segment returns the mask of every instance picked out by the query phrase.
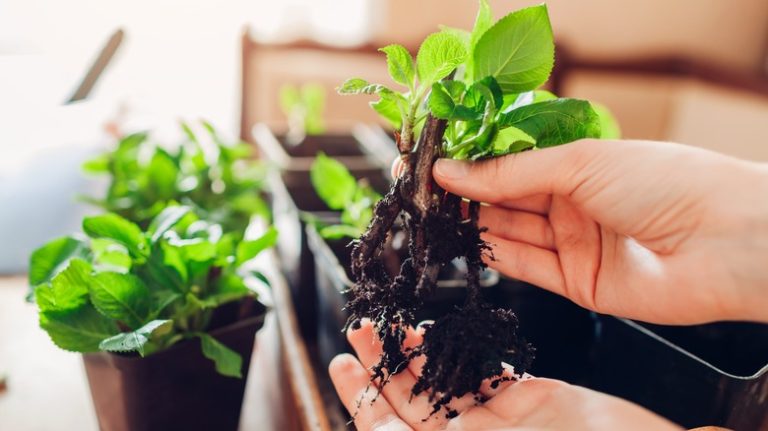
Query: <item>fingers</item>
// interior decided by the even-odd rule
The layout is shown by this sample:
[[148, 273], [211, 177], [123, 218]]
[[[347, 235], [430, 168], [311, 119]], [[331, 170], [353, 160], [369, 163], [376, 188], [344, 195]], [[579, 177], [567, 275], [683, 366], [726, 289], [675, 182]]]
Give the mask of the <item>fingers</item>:
[[[369, 370], [378, 363], [382, 353], [382, 344], [374, 332], [373, 325], [369, 320], [363, 321], [360, 329], [346, 332], [348, 340], [355, 351], [360, 361], [365, 368]], [[406, 371], [395, 375], [391, 376], [387, 384], [383, 385], [382, 393], [390, 402], [393, 406], [397, 406], [402, 400], [409, 401], [411, 390], [416, 381], [415, 377], [410, 372]]]
[[[431, 405], [425, 393], [411, 398], [412, 389], [416, 382], [416, 378], [410, 368], [394, 376], [382, 387], [381, 392], [386, 401], [403, 420], [407, 424], [417, 429], [440, 429], [446, 422], [445, 416], [437, 415], [429, 416]], [[360, 329], [347, 332], [348, 339], [358, 356], [363, 366], [368, 370], [379, 361], [383, 349], [380, 341], [373, 331], [373, 326], [370, 321], [364, 320]], [[421, 336], [411, 329], [405, 341], [405, 345], [415, 346], [421, 343]]]
[[510, 277], [524, 281], [562, 295], [566, 296], [563, 274], [560, 265], [559, 257], [555, 252], [529, 244], [505, 239], [488, 232], [481, 234], [482, 239], [492, 246], [493, 259], [486, 258], [485, 261], [488, 266]]
[[[427, 393], [411, 396], [413, 387], [426, 359], [421, 355], [410, 362], [407, 370], [391, 377], [381, 390], [383, 396], [394, 410], [404, 421], [415, 429], [424, 430], [441, 429], [447, 422], [446, 414], [438, 413], [430, 416], [432, 409], [432, 404]], [[368, 370], [378, 362], [382, 351], [380, 342], [374, 332], [372, 323], [368, 321], [363, 321], [360, 329], [348, 332], [348, 339], [358, 356], [363, 366]], [[423, 340], [424, 328], [407, 330], [404, 347], [414, 347], [421, 344]], [[473, 396], [469, 394], [449, 402], [448, 407], [459, 412], [463, 411], [475, 404]]]
[[524, 152], [477, 162], [471, 162], [441, 159], [436, 162], [433, 171], [434, 178], [446, 190], [471, 200], [497, 204], [502, 202], [524, 198], [534, 195], [549, 194], [569, 195], [585, 180], [584, 165], [590, 161], [589, 155], [597, 145], [605, 145], [597, 141], [581, 141], [572, 144], [540, 150]]
[[523, 211], [510, 210], [496, 206], [487, 206], [483, 205], [480, 209], [479, 220], [479, 226], [488, 228], [488, 232], [498, 237], [508, 240], [526, 243], [543, 249], [555, 250], [554, 234], [548, 219], [544, 216]]
[[392, 178], [395, 179], [399, 178], [400, 174], [401, 176], [403, 172], [403, 166], [401, 157], [396, 157], [398, 158], [395, 158], [392, 164], [390, 173]]
[[372, 403], [378, 392], [375, 386], [370, 386], [370, 376], [367, 370], [352, 355], [343, 354], [334, 358], [329, 365], [329, 372], [335, 388], [343, 404], [349, 413], [353, 417], [356, 428], [361, 431], [380, 429], [409, 431], [413, 429], [402, 421], [388, 402], [380, 397]]

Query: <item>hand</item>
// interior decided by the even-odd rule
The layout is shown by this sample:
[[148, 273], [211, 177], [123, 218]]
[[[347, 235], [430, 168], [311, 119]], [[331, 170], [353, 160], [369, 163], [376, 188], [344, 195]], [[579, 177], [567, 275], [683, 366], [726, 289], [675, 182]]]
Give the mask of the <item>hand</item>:
[[[361, 329], [348, 332], [348, 338], [359, 358], [346, 354], [337, 356], [331, 363], [329, 369], [332, 380], [344, 405], [354, 419], [358, 431], [381, 430], [396, 431], [407, 430], [425, 431], [434, 430], [498, 430], [503, 429], [550, 430], [678, 430], [676, 426], [650, 412], [623, 400], [552, 379], [532, 378], [517, 382], [507, 381], [493, 390], [487, 382], [481, 388], [481, 392], [490, 399], [482, 405], [476, 405], [471, 395], [453, 401], [451, 406], [461, 414], [453, 419], [446, 419], [444, 410], [429, 417], [431, 405], [425, 393], [410, 399], [410, 391], [424, 363], [423, 357], [412, 361], [407, 370], [391, 378], [380, 395], [377, 387], [371, 386], [368, 368], [376, 363], [381, 353], [381, 345], [375, 336], [370, 322], [364, 322]], [[421, 334], [413, 330], [407, 334], [405, 346], [414, 346], [421, 343]]]
[[489, 228], [483, 238], [492, 245], [494, 260], [487, 260], [488, 265], [511, 277], [521, 279], [567, 297], [582, 306], [595, 311], [657, 323], [688, 324], [717, 320], [768, 320], [768, 166], [740, 160], [684, 145], [635, 141], [602, 141], [586, 140], [554, 148], [532, 151], [475, 163], [440, 159], [434, 166], [434, 179], [446, 190], [472, 200], [488, 203], [480, 211], [480, 225]]

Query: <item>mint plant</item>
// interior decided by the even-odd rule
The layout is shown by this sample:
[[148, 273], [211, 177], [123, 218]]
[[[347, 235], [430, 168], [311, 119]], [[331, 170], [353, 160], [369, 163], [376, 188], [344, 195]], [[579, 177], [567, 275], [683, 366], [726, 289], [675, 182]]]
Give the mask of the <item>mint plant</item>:
[[244, 143], [231, 144], [223, 141], [212, 125], [202, 121], [208, 140], [195, 134], [189, 125], [181, 123], [186, 139], [172, 151], [152, 140], [148, 133], [136, 133], [125, 136], [118, 142], [117, 148], [85, 163], [83, 167], [87, 173], [108, 176], [109, 186], [104, 197], [86, 197], [87, 201], [108, 211], [113, 212], [145, 228], [167, 205], [177, 203], [192, 207], [201, 218], [221, 225], [225, 232], [244, 232], [254, 214], [269, 219], [269, 208], [260, 196], [264, 183], [264, 168], [252, 158], [253, 152], [252, 146]]
[[[544, 5], [521, 9], [494, 22], [487, 0], [482, 0], [472, 31], [445, 27], [424, 39], [415, 58], [400, 44], [382, 48], [391, 78], [405, 89], [400, 91], [359, 78], [349, 79], [338, 88], [340, 94], [374, 94], [380, 97], [371, 106], [396, 128], [396, 141], [404, 170], [387, 195], [376, 205], [372, 222], [352, 248], [352, 268], [355, 284], [347, 309], [352, 313], [347, 325], [356, 328], [363, 318], [371, 318], [384, 349], [380, 361], [372, 370], [372, 379], [386, 385], [390, 376], [407, 369], [406, 364], [416, 356], [425, 355], [426, 362], [412, 392], [416, 395], [427, 391], [435, 412], [445, 408], [449, 417], [457, 413], [447, 407], [452, 399], [472, 392], [482, 401], [477, 392], [483, 379], [504, 380], [502, 363], [511, 364], [519, 376], [528, 369], [533, 358], [533, 348], [517, 336], [517, 320], [513, 312], [487, 304], [480, 293], [479, 274], [484, 267], [482, 256], [490, 247], [481, 240], [478, 224], [479, 202], [469, 202], [466, 215], [462, 214], [461, 198], [444, 191], [431, 179], [432, 165], [438, 157], [474, 160], [545, 148], [584, 138], [601, 138], [601, 118], [588, 101], [560, 98], [538, 88], [547, 81], [554, 63], [554, 42], [547, 9]], [[404, 350], [405, 328], [416, 325], [415, 315], [435, 289], [439, 270], [456, 257], [467, 260], [467, 299], [459, 309], [440, 318], [426, 328], [422, 346]], [[409, 237], [408, 255], [396, 277], [388, 277], [379, 256], [396, 219], [402, 215]]]
[[320, 152], [311, 166], [310, 178], [314, 188], [318, 195], [330, 209], [341, 211], [340, 224], [319, 227], [319, 234], [325, 239], [338, 239], [346, 237], [357, 238], [365, 231], [369, 224], [373, 215], [373, 207], [382, 198], [365, 179], [356, 180], [344, 165]]
[[242, 359], [239, 354], [219, 342], [207, 332], [213, 312], [224, 304], [249, 298], [257, 298], [257, 293], [243, 280], [247, 274], [266, 284], [266, 278], [258, 272], [247, 273], [244, 264], [275, 243], [277, 232], [271, 229], [258, 239], [248, 241], [240, 240], [237, 232], [224, 232], [220, 225], [202, 220], [187, 206], [169, 206], [161, 211], [144, 231], [137, 225], [114, 213], [88, 217], [83, 220], [84, 237], [74, 236], [55, 239], [37, 250], [31, 255], [29, 280], [39, 312], [40, 325], [58, 347], [69, 351], [86, 353], [101, 351], [121, 353], [134, 352], [144, 356], [166, 349], [181, 341], [198, 338], [204, 355], [213, 361], [218, 372], [226, 376], [241, 377]]
[[287, 139], [291, 145], [298, 145], [308, 136], [319, 135], [325, 133], [325, 124], [323, 118], [326, 94], [325, 89], [319, 84], [306, 83], [300, 87], [292, 85], [285, 85], [279, 90], [280, 106], [288, 121]]

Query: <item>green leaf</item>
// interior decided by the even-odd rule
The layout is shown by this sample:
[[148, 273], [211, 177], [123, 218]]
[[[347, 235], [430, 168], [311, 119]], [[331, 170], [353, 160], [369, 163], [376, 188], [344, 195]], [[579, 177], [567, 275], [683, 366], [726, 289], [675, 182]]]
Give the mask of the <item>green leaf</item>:
[[[402, 114], [395, 98], [385, 97], [383, 96], [377, 101], [370, 102], [370, 106], [381, 116], [390, 123], [395, 130], [401, 129], [402, 125]], [[393, 93], [395, 94], [400, 95], [397, 93]]]
[[138, 328], [143, 324], [149, 313], [150, 305], [150, 293], [143, 281], [134, 275], [109, 272], [103, 272], [93, 276], [89, 284], [91, 301], [99, 312], [108, 317], [125, 323], [131, 328]]
[[363, 232], [360, 228], [354, 226], [339, 224], [341, 225], [337, 225], [325, 226], [319, 229], [319, 233], [322, 238], [332, 240], [339, 239], [347, 237], [352, 238], [356, 238], [360, 236]]
[[215, 363], [216, 370], [223, 375], [231, 377], [242, 378], [242, 358], [238, 353], [221, 343], [211, 336], [205, 333], [196, 334], [200, 338], [202, 351], [204, 355]]
[[144, 186], [156, 196], [162, 199], [172, 199], [175, 195], [177, 178], [179, 174], [179, 170], [171, 156], [164, 150], [157, 148], [147, 168], [146, 172], [148, 183]]
[[417, 72], [422, 88], [428, 88], [434, 83], [448, 76], [456, 67], [464, 62], [467, 56], [467, 51], [464, 43], [457, 35], [444, 32], [438, 32], [430, 35], [424, 40], [419, 49], [417, 56]]
[[151, 223], [147, 232], [151, 235], [151, 241], [154, 245], [163, 235], [163, 234], [175, 226], [185, 215], [191, 211], [191, 208], [187, 206], [171, 206], [164, 209]]
[[132, 332], [122, 333], [103, 340], [99, 344], [99, 349], [104, 351], [115, 352], [126, 352], [137, 351], [143, 357], [145, 354], [145, 348], [151, 339], [155, 339], [169, 333], [173, 327], [173, 320], [153, 320]]
[[295, 85], [285, 84], [280, 88], [279, 93], [279, 98], [280, 106], [284, 114], [288, 117], [290, 117], [291, 113], [295, 107], [301, 103], [301, 97], [298, 89]]
[[325, 103], [326, 89], [321, 85], [309, 83], [302, 86], [302, 99], [306, 112], [305, 111], [304, 125], [306, 133], [310, 135], [318, 135], [325, 132], [325, 126], [323, 118], [323, 114]]
[[113, 213], [108, 213], [102, 215], [87, 217], [83, 220], [83, 229], [86, 234], [92, 238], [109, 238], [125, 246], [133, 257], [146, 256], [145, 245], [145, 238], [140, 228], [135, 224]]
[[78, 258], [70, 259], [66, 268], [53, 277], [50, 283], [42, 284], [35, 289], [35, 296], [38, 307], [42, 312], [51, 311], [66, 311], [79, 308], [87, 303], [89, 290], [88, 288], [89, 280], [92, 270], [91, 265], [87, 262]]
[[498, 83], [494, 78], [489, 76], [471, 85], [464, 97], [464, 103], [469, 107], [474, 109], [479, 112], [483, 112], [488, 101], [493, 103], [492, 108], [496, 111], [502, 107], [504, 100], [502, 90]]
[[235, 266], [238, 266], [253, 258], [265, 249], [272, 247], [277, 242], [278, 232], [274, 227], [270, 227], [262, 236], [255, 240], [245, 241], [240, 242], [237, 246]]
[[378, 50], [384, 52], [387, 57], [387, 64], [389, 73], [394, 81], [410, 88], [414, 87], [415, 72], [413, 62], [413, 58], [406, 48], [401, 45], [396, 44], [391, 44]]
[[621, 131], [620, 126], [617, 120], [611, 112], [605, 105], [595, 102], [591, 102], [592, 107], [599, 117], [601, 126], [601, 139], [621, 139]]
[[447, 80], [442, 82], [442, 84], [445, 89], [450, 95], [454, 101], [460, 101], [463, 95], [466, 90], [466, 85], [464, 82], [455, 80]]
[[476, 80], [491, 76], [495, 77], [505, 93], [529, 91], [544, 83], [548, 78], [554, 63], [554, 44], [551, 26], [545, 4], [522, 9], [512, 13], [501, 19], [484, 33], [478, 41], [473, 52], [473, 75]]
[[59, 272], [67, 266], [70, 259], [75, 258], [87, 259], [89, 256], [88, 246], [83, 241], [70, 237], [63, 237], [52, 241], [37, 249], [33, 252], [30, 258], [29, 283], [32, 287], [49, 281]]
[[321, 199], [333, 210], [342, 210], [354, 197], [357, 186], [356, 180], [344, 165], [320, 152], [317, 156], [311, 167], [310, 178], [314, 188]]
[[[178, 250], [182, 258], [182, 262], [179, 263], [183, 266], [183, 260], [200, 262], [204, 262], [214, 258], [217, 254], [217, 244], [203, 238], [193, 238], [191, 239], [179, 239], [169, 240], [168, 244], [177, 250]], [[166, 258], [166, 262], [171, 263]]]
[[535, 147], [536, 142], [535, 139], [521, 130], [515, 127], [508, 127], [499, 131], [494, 142], [493, 151], [493, 156], [499, 156], [518, 152]]
[[448, 120], [460, 120], [467, 121], [480, 119], [481, 115], [465, 106], [455, 104], [452, 97], [440, 83], [434, 83], [428, 102], [429, 109], [435, 117]]
[[493, 24], [493, 15], [490, 6], [486, 0], [479, 0], [479, 7], [472, 32], [470, 38], [470, 47], [473, 49], [482, 36]]
[[90, 174], [101, 174], [109, 172], [110, 163], [110, 159], [107, 154], [103, 154], [93, 158], [83, 163], [82, 168], [83, 171]]
[[342, 95], [367, 94], [391, 93], [393, 91], [381, 84], [371, 84], [367, 81], [359, 78], [351, 78], [344, 82], [341, 86], [337, 88], [337, 92]]
[[600, 119], [587, 101], [573, 99], [558, 99], [524, 106], [499, 116], [499, 127], [503, 128], [511, 126], [518, 128], [535, 139], [537, 148], [543, 148], [562, 144], [585, 138], [600, 138]]
[[119, 330], [114, 322], [98, 313], [95, 308], [90, 305], [86, 305], [78, 309], [65, 312], [41, 312], [39, 316], [40, 327], [47, 332], [54, 344], [65, 350], [85, 353], [99, 351], [99, 345], [102, 340], [117, 334]]
[[452, 27], [443, 25], [439, 25], [440, 30], [442, 33], [446, 33], [456, 37], [461, 41], [468, 53], [470, 50], [470, 42], [471, 34], [467, 30]]

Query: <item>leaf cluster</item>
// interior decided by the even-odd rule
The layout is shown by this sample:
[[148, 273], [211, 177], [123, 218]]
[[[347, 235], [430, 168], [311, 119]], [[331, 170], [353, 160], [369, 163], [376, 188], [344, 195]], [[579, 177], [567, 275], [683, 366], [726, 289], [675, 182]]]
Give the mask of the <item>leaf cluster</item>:
[[311, 181], [318, 196], [333, 210], [341, 211], [340, 223], [320, 227], [319, 232], [322, 237], [328, 239], [337, 239], [347, 237], [357, 238], [366, 230], [371, 221], [375, 204], [382, 198], [370, 185], [365, 179], [356, 180], [346, 167], [338, 161], [320, 152], [315, 159], [311, 167]]
[[289, 135], [294, 136], [300, 141], [303, 137], [323, 134], [326, 128], [323, 116], [325, 105], [326, 93], [324, 87], [318, 84], [309, 83], [299, 86], [287, 84], [281, 87], [279, 94], [280, 107], [288, 121], [289, 129]]
[[39, 311], [40, 325], [59, 348], [76, 352], [135, 352], [144, 356], [169, 347], [182, 340], [199, 338], [204, 355], [213, 361], [220, 374], [235, 377], [241, 377], [242, 357], [206, 333], [214, 309], [226, 303], [256, 296], [253, 282], [266, 283], [265, 277], [257, 272], [245, 273], [244, 264], [275, 243], [277, 232], [272, 228], [257, 240], [241, 240], [241, 232], [225, 231], [221, 225], [202, 219], [190, 206], [172, 205], [164, 208], [145, 229], [113, 212], [85, 218], [82, 225], [85, 236], [72, 236], [55, 239], [37, 250], [31, 255], [29, 280]]
[[441, 152], [447, 157], [459, 159], [474, 159], [504, 155], [521, 151], [558, 145], [584, 138], [601, 138], [601, 123], [613, 131], [617, 130], [606, 110], [597, 113], [590, 103], [582, 100], [561, 98], [537, 89], [547, 81], [554, 65], [554, 40], [546, 6], [542, 5], [525, 8], [511, 13], [495, 22], [487, 0], [480, 0], [480, 6], [473, 29], [469, 31], [447, 27], [428, 36], [421, 45], [415, 59], [402, 45], [390, 45], [381, 49], [387, 56], [388, 71], [395, 82], [407, 88], [403, 93], [379, 84], [372, 84], [360, 78], [349, 79], [338, 88], [339, 94], [377, 94], [381, 98], [371, 106], [400, 132], [406, 150], [411, 150], [427, 113], [449, 122]]
[[245, 143], [231, 144], [223, 141], [212, 125], [206, 122], [200, 122], [206, 134], [199, 137], [187, 123], [180, 124], [186, 139], [172, 150], [152, 140], [149, 134], [144, 132], [127, 135], [118, 142], [116, 148], [85, 163], [83, 169], [88, 173], [103, 175], [109, 177], [109, 185], [104, 197], [85, 197], [86, 201], [135, 222], [144, 229], [167, 205], [179, 203], [192, 208], [201, 218], [220, 225], [226, 231], [244, 232], [254, 214], [269, 218], [268, 206], [260, 196], [264, 183], [265, 169], [252, 158], [252, 146]]

